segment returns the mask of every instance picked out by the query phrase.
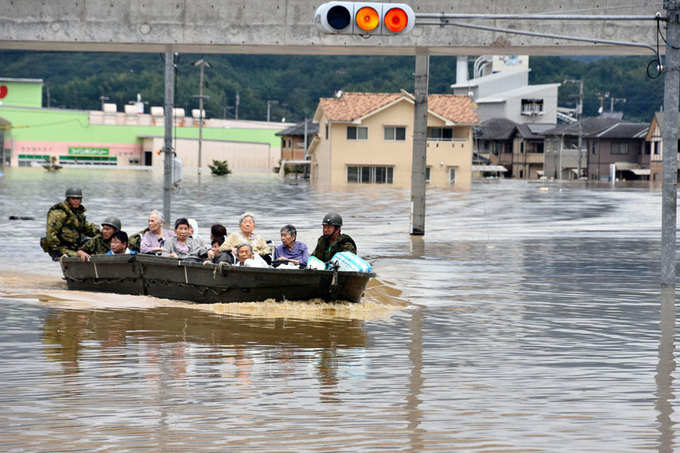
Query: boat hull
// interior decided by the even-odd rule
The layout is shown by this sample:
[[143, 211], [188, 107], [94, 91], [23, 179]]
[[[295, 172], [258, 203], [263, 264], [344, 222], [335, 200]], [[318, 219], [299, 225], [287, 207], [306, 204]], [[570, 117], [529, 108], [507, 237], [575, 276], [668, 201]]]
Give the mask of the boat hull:
[[207, 265], [170, 258], [147, 255], [96, 255], [86, 262], [81, 262], [79, 258], [62, 258], [61, 267], [69, 289], [139, 295], [150, 295], [156, 297], [190, 301], [200, 303], [214, 303], [260, 301], [268, 299], [283, 300], [297, 300], [322, 299], [328, 301], [342, 301], [359, 302], [369, 279], [376, 275], [367, 273], [242, 267], [229, 265]]

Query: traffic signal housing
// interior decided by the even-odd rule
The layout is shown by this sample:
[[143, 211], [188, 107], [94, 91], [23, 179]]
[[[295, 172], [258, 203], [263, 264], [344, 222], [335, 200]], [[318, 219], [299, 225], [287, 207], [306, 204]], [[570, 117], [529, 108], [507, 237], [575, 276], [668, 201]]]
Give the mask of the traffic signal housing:
[[317, 8], [314, 21], [317, 26], [322, 32], [331, 34], [370, 35], [394, 35], [405, 34], [411, 31], [415, 24], [415, 15], [411, 7], [405, 4], [394, 3], [351, 2], [333, 1], [322, 4]]

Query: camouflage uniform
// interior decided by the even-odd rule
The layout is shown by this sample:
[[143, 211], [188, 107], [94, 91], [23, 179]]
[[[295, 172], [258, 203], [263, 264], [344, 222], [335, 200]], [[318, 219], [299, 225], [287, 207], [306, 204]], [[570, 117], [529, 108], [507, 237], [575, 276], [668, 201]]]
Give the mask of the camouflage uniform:
[[312, 255], [325, 262], [328, 262], [336, 253], [344, 251], [349, 251], [355, 254], [357, 253], [357, 248], [355, 243], [351, 237], [345, 234], [340, 234], [335, 241], [331, 243], [327, 237], [321, 236], [318, 241], [317, 245]]
[[82, 205], [75, 209], [71, 207], [67, 200], [52, 206], [49, 210], [47, 216], [46, 237], [41, 239], [41, 247], [56, 261], [61, 255], [75, 256], [78, 249], [88, 238], [97, 234], [99, 230], [95, 225], [87, 221], [85, 214], [86, 209]]
[[110, 238], [107, 240], [105, 240], [100, 232], [90, 239], [79, 249], [91, 255], [100, 254], [106, 254], [110, 249]]

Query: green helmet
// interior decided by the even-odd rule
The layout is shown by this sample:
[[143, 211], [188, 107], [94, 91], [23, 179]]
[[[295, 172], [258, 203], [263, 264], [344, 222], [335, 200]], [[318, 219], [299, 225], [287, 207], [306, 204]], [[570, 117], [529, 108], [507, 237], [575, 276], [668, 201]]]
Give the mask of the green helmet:
[[322, 221], [322, 225], [342, 226], [343, 222], [342, 218], [339, 213], [332, 212], [328, 212], [324, 217]]
[[105, 218], [103, 222], [101, 224], [102, 226], [107, 225], [112, 227], [116, 229], [116, 230], [120, 230], [121, 228], [121, 221], [116, 217], [111, 216], [106, 218]]
[[81, 189], [76, 187], [71, 187], [66, 190], [65, 195], [66, 198], [81, 198], [83, 197]]

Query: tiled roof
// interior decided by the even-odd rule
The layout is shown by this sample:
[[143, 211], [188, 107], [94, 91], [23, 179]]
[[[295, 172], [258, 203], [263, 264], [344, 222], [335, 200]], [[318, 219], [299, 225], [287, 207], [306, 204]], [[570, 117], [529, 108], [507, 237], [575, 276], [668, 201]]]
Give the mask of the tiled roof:
[[481, 123], [479, 127], [475, 128], [475, 135], [477, 139], [496, 140], [506, 140], [510, 139], [517, 125], [515, 122], [505, 118], [492, 118]]
[[[586, 136], [597, 134], [610, 127], [620, 122], [620, 121], [613, 118], [593, 117], [589, 118], [584, 118], [582, 122], [583, 135]], [[578, 136], [579, 130], [578, 123], [573, 123], [571, 124], [561, 124], [552, 129], [545, 131], [543, 135], [557, 135]]]
[[468, 96], [447, 94], [433, 94], [428, 96], [428, 109], [433, 112], [455, 123], [479, 124], [479, 121], [476, 105], [472, 99]]
[[[353, 121], [363, 117], [403, 97], [413, 101], [413, 97], [409, 94], [401, 93], [344, 93], [338, 98], [320, 98], [320, 107], [329, 121]], [[475, 124], [479, 123], [476, 106], [472, 100], [467, 96], [443, 94], [428, 95], [428, 106], [429, 110], [455, 123], [462, 123]]]
[[398, 99], [403, 96], [401, 93], [353, 93], [344, 93], [338, 98], [320, 98], [320, 105], [327, 119], [331, 121], [353, 121]]
[[629, 123], [621, 122], [596, 135], [596, 137], [601, 138], [621, 139], [644, 138], [650, 125], [646, 123]]
[[[275, 136], [304, 136], [304, 121], [303, 121], [276, 133]], [[309, 118], [307, 121], [307, 134], [312, 135], [318, 133], [318, 124], [314, 122]]]

